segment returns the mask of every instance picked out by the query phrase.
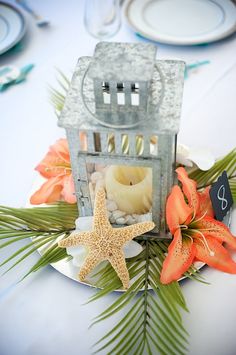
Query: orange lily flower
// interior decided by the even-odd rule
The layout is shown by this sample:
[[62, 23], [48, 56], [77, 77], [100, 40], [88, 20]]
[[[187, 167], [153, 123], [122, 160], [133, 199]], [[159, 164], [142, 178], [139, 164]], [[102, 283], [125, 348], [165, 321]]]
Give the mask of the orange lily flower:
[[31, 196], [30, 201], [31, 204], [36, 204], [49, 203], [61, 200], [63, 200], [69, 203], [75, 203], [76, 201], [74, 185], [72, 175], [69, 152], [67, 140], [65, 139], [59, 139], [56, 143], [49, 148], [49, 151], [44, 158], [36, 168], [36, 169], [47, 181]]
[[166, 207], [166, 218], [170, 231], [173, 236], [173, 239], [168, 248], [168, 254], [164, 261], [160, 279], [163, 284], [167, 284], [180, 278], [189, 268], [195, 260], [201, 261], [215, 268], [228, 273], [236, 274], [236, 263], [232, 260], [229, 252], [222, 244], [223, 242], [236, 251], [236, 239], [225, 225], [213, 218], [213, 212], [209, 195], [209, 187], [200, 193], [197, 190], [197, 185], [195, 181], [189, 178], [184, 168], [181, 167], [176, 170], [178, 179], [182, 184], [182, 190], [178, 185], [173, 186], [172, 190], [167, 200]]

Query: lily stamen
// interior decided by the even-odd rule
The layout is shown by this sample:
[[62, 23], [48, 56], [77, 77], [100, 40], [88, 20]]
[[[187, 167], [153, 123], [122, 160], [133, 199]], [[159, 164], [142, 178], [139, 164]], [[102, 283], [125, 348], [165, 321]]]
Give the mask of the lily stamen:
[[199, 218], [195, 220], [194, 221], [194, 222], [198, 222], [202, 220], [207, 214], [207, 209], [204, 214]]
[[72, 172], [70, 171], [73, 170], [69, 167], [59, 166], [55, 166], [57, 167], [53, 167], [49, 168], [51, 167], [46, 167], [45, 170], [46, 172], [51, 171], [55, 171], [56, 173], [59, 169], [63, 169], [64, 171], [64, 175], [67, 175], [68, 171]]
[[192, 231], [200, 234], [203, 240], [199, 239], [199, 240], [203, 242], [204, 245], [208, 251], [210, 256], [214, 256], [215, 254], [216, 253], [212, 250], [210, 248], [204, 235], [204, 234], [199, 231], [200, 230], [195, 229], [191, 229]]
[[185, 233], [184, 232], [184, 236], [188, 237], [191, 241], [192, 244], [194, 242], [192, 237], [189, 235]]
[[187, 229], [190, 228], [186, 225], [180, 225], [180, 228], [183, 229]]

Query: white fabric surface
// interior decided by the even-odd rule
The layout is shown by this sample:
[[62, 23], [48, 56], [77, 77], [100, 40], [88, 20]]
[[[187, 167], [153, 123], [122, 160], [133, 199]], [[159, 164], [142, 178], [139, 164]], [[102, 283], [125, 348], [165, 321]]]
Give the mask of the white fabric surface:
[[[30, 16], [26, 15], [28, 22], [28, 31], [23, 43], [25, 49], [17, 54], [6, 54], [0, 58], [0, 65], [11, 64], [21, 66], [31, 63], [36, 65], [25, 83], [12, 87], [0, 96], [0, 141], [1, 165], [0, 204], [18, 207], [24, 206], [36, 174], [33, 169], [42, 158], [51, 144], [58, 138], [64, 136], [64, 131], [56, 126], [56, 119], [48, 98], [47, 86], [55, 84], [55, 66], [70, 74], [73, 70], [78, 57], [92, 54], [97, 41], [87, 34], [83, 25], [84, 0], [45, 0], [37, 1], [29, 0], [29, 4], [51, 21], [51, 28], [38, 29]], [[91, 346], [117, 321], [118, 315], [88, 330], [92, 319], [117, 298], [115, 293], [88, 305], [83, 305], [95, 291], [70, 280], [49, 267], [17, 284], [16, 283], [39, 257], [36, 252], [31, 258], [0, 279], [0, 355], [78, 355], [90, 355], [92, 351]], [[223, 41], [206, 46], [184, 47], [158, 45], [158, 58], [179, 58], [189, 62], [200, 60], [210, 60], [211, 64], [203, 66], [196, 72], [191, 72], [185, 84], [183, 111], [179, 141], [193, 147], [210, 147], [217, 157], [226, 153], [235, 146], [236, 114], [235, 86], [236, 82], [236, 34]], [[211, 285], [209, 286], [189, 281], [182, 282], [182, 287], [190, 312], [183, 315], [186, 326], [191, 336], [189, 355], [232, 355], [236, 353], [235, 325], [236, 321], [236, 275], [228, 275], [206, 267], [202, 272]], [[121, 31], [111, 40], [131, 42], [141, 41], [123, 21]], [[13, 246], [5, 250], [0, 250], [0, 261], [10, 254], [17, 248]], [[235, 214], [231, 230], [236, 234]]]

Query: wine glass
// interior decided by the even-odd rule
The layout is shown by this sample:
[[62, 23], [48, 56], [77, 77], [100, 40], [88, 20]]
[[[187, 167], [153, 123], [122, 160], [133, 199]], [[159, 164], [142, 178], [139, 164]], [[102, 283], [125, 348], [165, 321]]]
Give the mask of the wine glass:
[[86, 0], [84, 14], [84, 23], [87, 30], [92, 36], [101, 40], [106, 39], [116, 34], [119, 29], [121, 24], [120, 5], [120, 0]]

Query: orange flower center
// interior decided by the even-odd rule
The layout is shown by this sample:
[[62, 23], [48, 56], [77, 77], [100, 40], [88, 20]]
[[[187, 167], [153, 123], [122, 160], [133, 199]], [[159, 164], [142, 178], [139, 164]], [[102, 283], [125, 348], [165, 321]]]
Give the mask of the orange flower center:
[[[197, 219], [196, 220], [194, 215], [193, 217], [189, 223], [189, 225], [183, 224], [184, 225], [179, 225], [179, 227], [181, 230], [182, 237], [190, 239], [192, 243], [194, 243], [194, 239], [196, 239], [202, 243], [209, 254], [210, 256], [214, 256], [215, 254], [213, 250], [211, 250], [209, 246], [206, 238], [204, 234], [201, 230], [196, 228], [196, 223], [204, 218], [207, 212], [207, 210], [200, 218]], [[204, 229], [204, 231], [211, 230], [209, 229]]]

